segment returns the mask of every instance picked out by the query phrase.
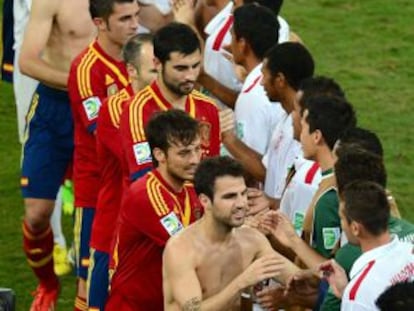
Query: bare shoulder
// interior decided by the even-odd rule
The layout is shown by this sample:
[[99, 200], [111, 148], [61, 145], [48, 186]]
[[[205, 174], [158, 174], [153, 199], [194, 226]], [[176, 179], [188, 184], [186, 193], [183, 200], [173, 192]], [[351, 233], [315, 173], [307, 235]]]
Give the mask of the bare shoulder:
[[34, 0], [32, 1], [31, 12], [31, 19], [46, 16], [52, 16], [52, 17], [57, 15], [61, 4], [61, 1], [57, 0]]
[[197, 252], [196, 248], [197, 232], [197, 227], [194, 223], [177, 234], [171, 237], [168, 241], [165, 248], [164, 253], [165, 258], [168, 260], [169, 257], [174, 257], [174, 258], [182, 256], [186, 258], [191, 258]]

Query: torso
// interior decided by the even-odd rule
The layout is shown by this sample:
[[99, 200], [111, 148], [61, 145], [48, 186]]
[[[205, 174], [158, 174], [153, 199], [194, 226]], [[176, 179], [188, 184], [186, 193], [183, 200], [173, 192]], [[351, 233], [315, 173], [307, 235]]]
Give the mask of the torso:
[[57, 9], [49, 39], [43, 54], [43, 59], [52, 66], [67, 72], [69, 71], [71, 61], [92, 41], [96, 33], [96, 29], [89, 14], [89, 2], [84, 0], [74, 0], [70, 1], [61, 1]]

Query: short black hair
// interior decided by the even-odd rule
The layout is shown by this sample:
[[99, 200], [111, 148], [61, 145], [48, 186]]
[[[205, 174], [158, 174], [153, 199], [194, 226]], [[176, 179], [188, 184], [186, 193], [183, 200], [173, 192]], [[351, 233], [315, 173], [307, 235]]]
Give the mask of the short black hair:
[[155, 33], [153, 42], [154, 44], [154, 54], [160, 61], [163, 64], [170, 59], [170, 53], [177, 52], [184, 55], [188, 55], [193, 53], [198, 50], [201, 52], [200, 42], [196, 34], [192, 28], [185, 24], [176, 22], [173, 22], [161, 28]]
[[233, 27], [235, 38], [238, 40], [242, 38], [249, 44], [256, 57], [261, 60], [264, 58], [266, 52], [274, 45], [278, 43], [279, 35], [279, 23], [277, 19], [274, 15], [268, 8], [253, 3], [251, 4], [247, 4], [237, 8], [233, 13], [234, 19]]
[[375, 182], [385, 188], [387, 181], [387, 176], [382, 157], [379, 156], [362, 148], [358, 145], [350, 144], [341, 144], [336, 150], [337, 160], [335, 164], [335, 174], [339, 193], [341, 193], [345, 186], [350, 183], [357, 180], [363, 180]]
[[414, 281], [406, 281], [394, 284], [386, 289], [376, 300], [376, 304], [380, 311], [414, 311]]
[[367, 231], [374, 236], [378, 236], [387, 231], [390, 214], [390, 207], [385, 189], [375, 182], [359, 180], [347, 184], [343, 190], [340, 196], [344, 204], [343, 213], [348, 223], [355, 221], [362, 224]]
[[308, 114], [305, 121], [309, 124], [309, 132], [312, 133], [317, 130], [320, 130], [327, 146], [332, 150], [337, 140], [341, 138], [344, 132], [350, 128], [356, 126], [356, 119], [354, 110], [351, 104], [346, 99], [334, 96], [318, 95], [310, 98], [307, 102], [307, 108]]
[[256, 3], [261, 6], [268, 8], [274, 15], [278, 16], [280, 12], [281, 7], [283, 4], [283, 0], [244, 0], [242, 4]]
[[159, 148], [166, 153], [171, 144], [180, 143], [186, 146], [192, 143], [199, 135], [199, 122], [190, 116], [184, 111], [176, 109], [172, 109], [166, 111], [158, 112], [153, 115], [145, 128], [145, 133], [151, 150], [152, 160], [155, 168], [159, 165], [154, 156], [153, 151], [155, 148]]
[[358, 127], [350, 128], [342, 135], [338, 145], [349, 144], [356, 144], [360, 146], [364, 149], [373, 153], [379, 156], [379, 157], [383, 157], [383, 147], [379, 138], [375, 133], [369, 130]]
[[310, 77], [314, 74], [315, 64], [312, 56], [305, 46], [300, 43], [294, 42], [283, 42], [285, 43], [278, 44], [274, 46], [267, 52], [265, 57], [267, 60], [266, 66], [270, 72], [272, 77], [276, 77], [277, 74], [282, 73], [290, 86], [295, 90], [298, 90], [300, 83], [305, 79]]
[[245, 172], [241, 164], [232, 158], [227, 156], [217, 156], [202, 160], [197, 169], [195, 175], [194, 180], [194, 184], [195, 190], [198, 195], [203, 194], [210, 198], [212, 202], [214, 198], [214, 190], [216, 179], [220, 177], [229, 176], [236, 177], [240, 177], [244, 178]]
[[90, 0], [89, 3], [89, 10], [92, 18], [102, 18], [106, 21], [113, 12], [115, 2], [116, 3], [123, 4], [121, 3], [126, 3], [139, 2], [136, 0]]
[[306, 103], [309, 98], [317, 95], [338, 96], [336, 97], [346, 98], [345, 93], [339, 84], [333, 79], [328, 77], [322, 76], [318, 76], [314, 77], [304, 78], [300, 83], [299, 88], [303, 93], [300, 99], [299, 103], [301, 110], [302, 115], [306, 107]]

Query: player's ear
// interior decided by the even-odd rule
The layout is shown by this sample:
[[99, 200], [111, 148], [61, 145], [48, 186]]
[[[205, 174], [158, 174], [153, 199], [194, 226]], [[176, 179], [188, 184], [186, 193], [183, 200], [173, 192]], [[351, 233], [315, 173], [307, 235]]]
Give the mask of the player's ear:
[[132, 64], [128, 63], [127, 62], [126, 67], [130, 81], [135, 80], [138, 78], [138, 74], [137, 70]]
[[206, 210], [207, 210], [211, 204], [211, 202], [210, 198], [206, 195], [202, 193], [200, 194], [199, 195], [199, 200], [205, 211]]
[[92, 19], [94, 24], [98, 29], [100, 31], [106, 30], [106, 22], [103, 18], [99, 17], [96, 17]]
[[350, 227], [352, 235], [356, 237], [359, 237], [361, 233], [361, 224], [353, 220], [352, 220], [350, 224]]
[[162, 149], [158, 148], [154, 148], [153, 151], [153, 155], [157, 162], [160, 163], [165, 163], [166, 159], [166, 157], [165, 153]]
[[158, 73], [161, 72], [161, 68], [162, 64], [160, 60], [156, 57], [154, 57], [153, 60], [154, 65]]

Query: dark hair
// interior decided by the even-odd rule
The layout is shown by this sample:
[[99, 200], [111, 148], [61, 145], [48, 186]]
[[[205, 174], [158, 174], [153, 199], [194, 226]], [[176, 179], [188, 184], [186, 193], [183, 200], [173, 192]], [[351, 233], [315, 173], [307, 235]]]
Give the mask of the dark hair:
[[184, 55], [188, 55], [193, 53], [197, 50], [201, 50], [200, 43], [198, 38], [195, 32], [187, 25], [181, 23], [173, 22], [161, 28], [155, 33], [153, 42], [154, 44], [154, 54], [160, 61], [163, 64], [170, 59], [170, 54], [175, 51]]
[[307, 105], [308, 114], [305, 121], [309, 124], [309, 133], [312, 133], [317, 130], [320, 130], [327, 146], [332, 150], [336, 141], [340, 138], [347, 129], [355, 126], [356, 122], [355, 114], [352, 106], [343, 98], [333, 96], [320, 95], [309, 98]]
[[310, 53], [302, 43], [293, 42], [287, 42], [278, 44], [271, 48], [266, 54], [267, 63], [266, 66], [269, 70], [273, 78], [274, 77], [281, 72], [290, 86], [296, 91], [299, 87], [301, 81], [312, 76], [314, 72], [314, 61]]
[[347, 184], [343, 190], [340, 196], [344, 203], [344, 215], [349, 223], [352, 221], [360, 222], [370, 234], [377, 236], [386, 231], [388, 227], [388, 223], [390, 215], [390, 208], [386, 193], [383, 187], [376, 183], [369, 181], [363, 181], [359, 180]]
[[301, 114], [306, 108], [306, 103], [310, 97], [318, 95], [322, 95], [335, 96], [345, 98], [345, 94], [339, 84], [334, 80], [330, 78], [322, 76], [315, 77], [311, 77], [303, 79], [300, 83], [299, 88], [303, 93], [299, 102], [301, 110]]
[[139, 2], [136, 0], [90, 0], [89, 3], [89, 10], [92, 18], [102, 18], [106, 21], [113, 12], [115, 2], [116, 3], [126, 3]]
[[404, 282], [397, 283], [389, 287], [380, 295], [376, 301], [376, 304], [381, 311], [410, 311], [414, 310], [414, 281], [408, 281]]
[[252, 3], [256, 3], [261, 6], [268, 8], [275, 16], [278, 16], [280, 12], [281, 7], [283, 3], [283, 0], [244, 0], [243, 3], [244, 5]]
[[153, 154], [154, 148], [158, 148], [166, 152], [171, 145], [175, 143], [180, 143], [186, 146], [192, 143], [199, 135], [199, 125], [198, 121], [191, 117], [184, 111], [176, 109], [172, 109], [166, 111], [158, 112], [153, 115], [145, 128], [145, 132], [151, 151], [154, 167], [159, 166]]
[[360, 146], [364, 149], [377, 155], [383, 158], [383, 148], [380, 140], [378, 136], [373, 132], [359, 127], [355, 127], [347, 130], [342, 136], [340, 140], [340, 146], [344, 144], [356, 144]]
[[233, 28], [236, 40], [243, 38], [248, 43], [256, 57], [262, 60], [264, 57], [266, 52], [274, 45], [278, 43], [279, 35], [279, 24], [277, 18], [269, 9], [255, 4], [246, 4], [236, 9], [233, 14], [234, 18]]
[[213, 202], [214, 196], [214, 190], [215, 182], [217, 178], [227, 176], [240, 177], [244, 177], [245, 172], [241, 164], [232, 158], [227, 156], [218, 156], [205, 159], [200, 163], [195, 174], [194, 180], [194, 184], [195, 190], [198, 195], [203, 194], [207, 195]]
[[139, 34], [135, 35], [128, 40], [124, 46], [122, 50], [122, 56], [125, 63], [128, 63], [134, 66], [139, 70], [139, 63], [136, 63], [136, 61], [140, 56], [142, 47], [144, 43], [151, 43], [152, 46], [152, 43], [153, 37], [151, 34], [147, 33], [141, 33], [143, 34]]
[[387, 180], [386, 170], [382, 158], [375, 154], [363, 149], [359, 145], [349, 144], [341, 144], [336, 151], [337, 156], [338, 158], [335, 164], [335, 174], [337, 182], [338, 191], [340, 194], [346, 185], [356, 180], [363, 180], [375, 182], [385, 188]]

